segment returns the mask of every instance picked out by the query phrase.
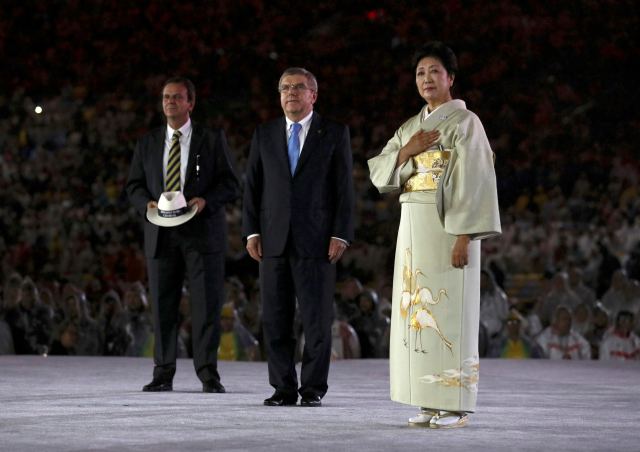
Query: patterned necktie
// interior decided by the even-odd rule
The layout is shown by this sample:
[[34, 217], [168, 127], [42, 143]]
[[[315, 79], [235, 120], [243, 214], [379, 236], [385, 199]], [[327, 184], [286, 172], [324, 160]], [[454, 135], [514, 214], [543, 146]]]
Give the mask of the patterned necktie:
[[290, 136], [288, 140], [288, 155], [290, 166], [291, 174], [293, 175], [295, 171], [299, 157], [300, 151], [300, 147], [299, 132], [302, 126], [298, 123], [293, 123], [291, 127], [291, 132]]
[[181, 137], [182, 133], [178, 130], [176, 130], [173, 135], [168, 159], [166, 175], [166, 191], [180, 191], [180, 169], [181, 151], [179, 138]]

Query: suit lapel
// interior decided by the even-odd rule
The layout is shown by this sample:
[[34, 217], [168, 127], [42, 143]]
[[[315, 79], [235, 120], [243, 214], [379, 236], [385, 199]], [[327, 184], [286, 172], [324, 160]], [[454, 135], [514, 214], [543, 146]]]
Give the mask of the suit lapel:
[[196, 124], [192, 123], [192, 134], [190, 146], [189, 155], [187, 166], [187, 170], [185, 176], [185, 189], [192, 178], [193, 173], [195, 172], [195, 168], [201, 152], [202, 144], [203, 146], [204, 134], [203, 129]]
[[309, 159], [312, 154], [318, 147], [321, 138], [324, 134], [324, 130], [322, 126], [322, 121], [320, 115], [314, 112], [313, 114], [309, 131], [306, 137], [294, 175], [298, 174], [302, 167]]
[[286, 121], [283, 117], [276, 121], [270, 132], [269, 138], [273, 144], [271, 148], [275, 150], [277, 160], [287, 173], [290, 174], [287, 146], [287, 140]]

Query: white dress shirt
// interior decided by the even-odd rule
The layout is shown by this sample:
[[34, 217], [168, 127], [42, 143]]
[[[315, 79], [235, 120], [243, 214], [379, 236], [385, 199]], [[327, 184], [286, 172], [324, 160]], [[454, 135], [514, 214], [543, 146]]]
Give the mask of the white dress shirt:
[[[311, 125], [311, 120], [313, 113], [313, 109], [308, 115], [298, 122], [301, 126], [299, 133], [300, 152], [299, 155], [301, 154], [303, 147]], [[287, 143], [292, 133], [292, 126], [295, 122], [285, 116], [286, 121], [286, 125]]]

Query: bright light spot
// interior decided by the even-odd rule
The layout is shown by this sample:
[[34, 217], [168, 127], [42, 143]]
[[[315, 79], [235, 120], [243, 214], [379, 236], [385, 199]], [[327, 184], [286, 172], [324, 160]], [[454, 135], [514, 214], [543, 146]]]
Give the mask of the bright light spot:
[[36, 114], [41, 114], [43, 112], [43, 108], [42, 107], [38, 105], [39, 106], [36, 106], [34, 110]]

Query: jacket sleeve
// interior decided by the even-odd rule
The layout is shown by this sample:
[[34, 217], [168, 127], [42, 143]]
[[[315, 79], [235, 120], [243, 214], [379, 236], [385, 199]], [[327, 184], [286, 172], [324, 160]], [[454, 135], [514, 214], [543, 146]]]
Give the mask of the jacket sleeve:
[[252, 234], [261, 234], [260, 220], [261, 198], [263, 187], [263, 176], [262, 165], [259, 146], [260, 138], [260, 128], [257, 128], [254, 133], [251, 144], [245, 179], [243, 199], [242, 232], [243, 239]]
[[351, 242], [354, 240], [354, 217], [355, 203], [352, 170], [353, 162], [350, 141], [350, 134], [347, 125], [343, 126], [341, 135], [336, 145], [336, 151], [333, 155], [333, 169], [335, 177], [335, 184], [336, 202], [332, 236]]
[[151, 194], [148, 188], [147, 183], [143, 155], [145, 146], [144, 139], [138, 140], [134, 153], [127, 181], [125, 186], [125, 190], [130, 201], [137, 212], [144, 216], [148, 202], [152, 200]]
[[207, 203], [207, 207], [216, 210], [225, 204], [235, 201], [239, 195], [239, 183], [232, 163], [230, 151], [224, 131], [220, 129], [210, 133], [210, 139], [215, 161], [214, 172], [212, 176], [212, 182], [204, 194]]

